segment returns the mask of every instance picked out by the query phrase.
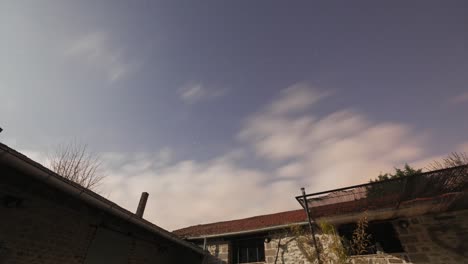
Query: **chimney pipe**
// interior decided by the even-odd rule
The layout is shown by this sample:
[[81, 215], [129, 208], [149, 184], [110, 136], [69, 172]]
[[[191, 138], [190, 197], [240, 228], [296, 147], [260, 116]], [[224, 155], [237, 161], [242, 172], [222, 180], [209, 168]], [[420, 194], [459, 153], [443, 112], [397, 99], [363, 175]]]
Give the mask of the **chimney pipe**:
[[147, 192], [143, 192], [141, 195], [141, 196], [138, 207], [136, 212], [136, 216], [140, 218], [143, 218], [143, 216], [147, 201], [149, 194]]

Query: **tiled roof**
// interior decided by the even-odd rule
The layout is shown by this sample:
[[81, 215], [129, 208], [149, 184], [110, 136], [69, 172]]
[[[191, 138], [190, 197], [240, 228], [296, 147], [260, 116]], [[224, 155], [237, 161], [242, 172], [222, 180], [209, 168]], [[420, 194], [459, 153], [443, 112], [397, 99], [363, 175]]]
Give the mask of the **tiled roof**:
[[270, 227], [285, 225], [307, 221], [307, 217], [304, 209], [288, 211], [273, 214], [263, 215], [242, 219], [220, 222], [200, 225], [192, 226], [173, 231], [173, 233], [182, 237], [196, 237], [208, 235], [220, 234], [236, 232], [253, 230]]
[[[377, 182], [358, 185], [307, 195], [307, 203], [311, 211], [311, 216], [316, 219], [341, 215], [354, 214], [366, 211], [403, 208], [413, 206], [420, 203], [437, 203], [438, 207], [431, 206], [435, 210], [445, 210], [449, 208], [468, 208], [468, 202], [466, 191], [468, 187], [468, 165], [427, 172], [411, 176]], [[222, 222], [200, 225], [175, 230], [174, 234], [187, 238], [191, 238], [239, 232], [247, 232], [272, 227], [308, 221], [305, 212], [301, 209], [272, 214]]]

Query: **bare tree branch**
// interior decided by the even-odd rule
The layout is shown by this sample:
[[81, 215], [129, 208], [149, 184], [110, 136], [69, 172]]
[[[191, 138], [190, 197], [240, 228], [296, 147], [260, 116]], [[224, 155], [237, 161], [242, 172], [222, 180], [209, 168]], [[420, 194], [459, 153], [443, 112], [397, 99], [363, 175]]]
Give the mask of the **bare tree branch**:
[[451, 152], [448, 156], [444, 158], [440, 161], [436, 160], [430, 163], [427, 168], [429, 171], [442, 169], [454, 167], [464, 165], [468, 165], [468, 154], [464, 152], [459, 152], [461, 153], [455, 152]]
[[61, 176], [78, 184], [88, 189], [95, 191], [105, 177], [102, 168], [102, 162], [99, 156], [88, 150], [87, 145], [78, 143], [74, 141], [67, 144], [62, 144], [56, 147], [55, 151], [48, 155], [49, 163], [51, 169]]

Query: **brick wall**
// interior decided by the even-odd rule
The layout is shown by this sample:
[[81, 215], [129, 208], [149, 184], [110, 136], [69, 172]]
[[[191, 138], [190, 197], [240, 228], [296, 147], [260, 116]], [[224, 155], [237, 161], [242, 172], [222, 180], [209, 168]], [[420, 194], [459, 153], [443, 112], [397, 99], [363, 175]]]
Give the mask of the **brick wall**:
[[98, 228], [105, 228], [128, 238], [129, 243], [128, 264], [165, 263], [202, 263], [201, 258], [192, 251], [113, 216], [88, 206], [79, 200], [51, 187], [24, 175], [1, 164], [0, 174], [0, 264], [80, 264], [84, 263], [89, 249]]

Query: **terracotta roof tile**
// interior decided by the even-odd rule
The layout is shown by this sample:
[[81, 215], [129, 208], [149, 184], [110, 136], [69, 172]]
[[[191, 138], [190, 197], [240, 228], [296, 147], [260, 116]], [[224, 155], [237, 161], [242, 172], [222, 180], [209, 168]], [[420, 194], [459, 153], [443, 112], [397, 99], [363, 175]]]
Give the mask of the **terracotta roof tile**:
[[304, 209], [299, 210], [287, 211], [273, 214], [263, 215], [242, 219], [220, 222], [200, 225], [192, 226], [173, 231], [173, 233], [182, 237], [195, 237], [207, 235], [219, 234], [252, 230], [263, 228], [283, 225], [307, 221], [307, 217]]

